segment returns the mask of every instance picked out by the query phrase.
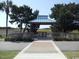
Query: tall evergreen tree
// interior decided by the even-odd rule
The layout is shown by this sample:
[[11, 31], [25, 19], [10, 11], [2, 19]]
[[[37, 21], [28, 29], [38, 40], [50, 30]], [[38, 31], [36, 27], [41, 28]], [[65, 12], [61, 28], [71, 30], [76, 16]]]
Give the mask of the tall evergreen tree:
[[[79, 4], [71, 3], [67, 4], [57, 4], [52, 8], [51, 9], [51, 13], [50, 18], [54, 18], [56, 21], [56, 25], [54, 26], [56, 30], [57, 29], [60, 31], [66, 32], [71, 30], [78, 29], [79, 29], [79, 25], [77, 28], [76, 26], [73, 22], [75, 21], [73, 20], [78, 21], [79, 21]], [[57, 27], [56, 28], [56, 26], [57, 26]], [[75, 29], [75, 27], [76, 27], [76, 28]]]
[[13, 5], [12, 7], [11, 14], [9, 14], [10, 18], [11, 18], [10, 22], [12, 23], [16, 22], [20, 28], [20, 32], [22, 32], [22, 24], [26, 25], [25, 26], [25, 27], [23, 31], [24, 33], [29, 23], [29, 21], [33, 20], [33, 19], [37, 18], [37, 17], [39, 13], [39, 11], [37, 10], [33, 12], [32, 8], [30, 8], [30, 7], [25, 5], [21, 6], [17, 7], [19, 6]]

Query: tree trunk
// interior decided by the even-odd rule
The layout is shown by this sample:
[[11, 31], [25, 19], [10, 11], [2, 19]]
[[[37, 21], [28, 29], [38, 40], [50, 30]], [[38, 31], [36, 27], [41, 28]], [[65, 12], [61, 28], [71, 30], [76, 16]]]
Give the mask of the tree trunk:
[[8, 36], [8, 14], [6, 14], [6, 39]]
[[9, 11], [8, 0], [7, 1], [7, 6], [5, 11], [6, 13], [6, 39], [8, 36], [8, 17]]
[[22, 33], [22, 20], [20, 23], [20, 33]]
[[23, 28], [23, 35], [24, 35], [27, 25], [26, 23], [24, 30]]

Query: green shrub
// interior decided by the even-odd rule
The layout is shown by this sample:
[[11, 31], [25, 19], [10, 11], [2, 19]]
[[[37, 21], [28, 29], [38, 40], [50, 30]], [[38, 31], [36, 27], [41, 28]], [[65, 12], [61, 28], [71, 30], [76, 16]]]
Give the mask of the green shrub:
[[18, 36], [19, 37], [11, 37], [5, 38], [5, 41], [14, 41], [12, 42], [19, 41], [30, 42], [34, 40], [30, 37], [24, 38], [22, 38]]
[[32, 36], [28, 34], [29, 35], [22, 36], [21, 33], [19, 34], [15, 35], [17, 34], [13, 35], [12, 35], [7, 38], [5, 38], [5, 41], [20, 41], [29, 42], [33, 41]]
[[0, 34], [0, 38], [3, 38], [2, 34], [1, 36]]
[[62, 38], [54, 38], [54, 41], [79, 41], [79, 39], [74, 39]]

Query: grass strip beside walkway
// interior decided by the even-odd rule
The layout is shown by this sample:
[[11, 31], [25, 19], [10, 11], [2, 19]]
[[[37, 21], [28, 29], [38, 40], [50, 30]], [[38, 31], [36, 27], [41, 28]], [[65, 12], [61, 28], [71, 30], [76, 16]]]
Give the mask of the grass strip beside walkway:
[[76, 58], [74, 59], [79, 58], [79, 51], [73, 51], [75, 52], [67, 51], [62, 53], [66, 54], [64, 55], [67, 56], [68, 59], [73, 59]]
[[0, 59], [12, 59], [17, 55], [19, 51], [0, 51]]

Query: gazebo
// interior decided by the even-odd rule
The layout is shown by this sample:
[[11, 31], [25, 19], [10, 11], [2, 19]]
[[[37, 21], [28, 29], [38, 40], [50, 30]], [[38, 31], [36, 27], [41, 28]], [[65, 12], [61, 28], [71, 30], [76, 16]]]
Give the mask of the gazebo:
[[[36, 26], [36, 27], [40, 25], [52, 25], [56, 22], [55, 21], [49, 18], [48, 15], [40, 15], [36, 18], [38, 19], [35, 19], [29, 22], [32, 26]], [[42, 38], [45, 39], [43, 38], [48, 38], [49, 34], [49, 32], [42, 31], [44, 32], [40, 31], [42, 32], [38, 32], [37, 36], [34, 37]]]

